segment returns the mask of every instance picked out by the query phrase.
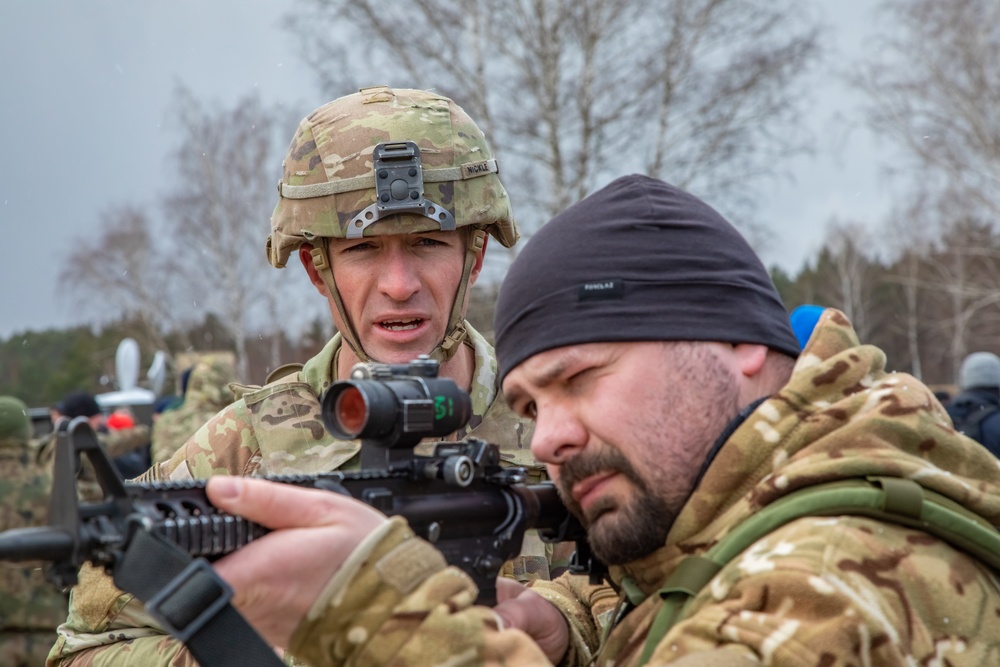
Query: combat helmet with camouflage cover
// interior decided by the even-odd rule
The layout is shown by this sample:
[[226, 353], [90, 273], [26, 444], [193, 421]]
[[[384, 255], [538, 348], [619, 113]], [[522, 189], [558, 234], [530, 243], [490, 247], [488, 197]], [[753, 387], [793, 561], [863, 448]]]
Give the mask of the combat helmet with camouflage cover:
[[498, 168], [481, 130], [462, 108], [446, 97], [429, 91], [371, 87], [327, 103], [302, 120], [283, 161], [283, 176], [278, 186], [280, 197], [272, 215], [266, 253], [271, 264], [281, 269], [292, 252], [310, 243], [312, 260], [330, 292], [347, 330], [340, 333], [362, 361], [370, 360], [350, 322], [330, 270], [326, 245], [329, 238], [350, 238], [456, 229], [463, 227], [473, 228], [466, 254], [464, 270], [452, 308], [444, 341], [430, 355], [444, 361], [454, 355], [466, 334], [461, 314], [472, 266], [488, 232], [507, 248], [513, 246], [518, 236], [507, 194], [498, 176]]

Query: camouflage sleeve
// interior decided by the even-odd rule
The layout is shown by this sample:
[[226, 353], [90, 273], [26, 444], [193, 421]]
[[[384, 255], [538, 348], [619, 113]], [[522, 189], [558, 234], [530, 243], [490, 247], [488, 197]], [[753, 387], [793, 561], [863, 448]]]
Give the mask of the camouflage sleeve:
[[508, 665], [549, 664], [533, 640], [518, 630], [503, 630], [499, 618], [490, 608], [473, 605], [477, 591], [471, 580], [459, 569], [447, 566], [442, 555], [429, 544], [416, 537], [403, 520], [396, 517], [357, 549], [333, 577], [293, 636], [291, 654], [313, 666], [341, 664], [378, 665], [390, 664], [412, 666], [450, 664], [449, 657], [464, 665]]
[[601, 636], [607, 625], [611, 623], [618, 601], [618, 596], [612, 587], [606, 584], [595, 585], [590, 583], [588, 575], [576, 575], [565, 573], [551, 581], [535, 581], [530, 584], [530, 588], [557, 607], [567, 619], [571, 632], [571, 646], [561, 665], [589, 664], [598, 647]]
[[85, 564], [80, 573], [80, 584], [72, 591], [68, 619], [58, 628], [56, 642], [49, 654], [48, 667], [62, 666], [113, 667], [128, 665], [158, 667], [197, 667], [197, 663], [180, 643], [164, 633], [147, 614], [139, 601], [115, 588], [110, 578], [99, 569]]

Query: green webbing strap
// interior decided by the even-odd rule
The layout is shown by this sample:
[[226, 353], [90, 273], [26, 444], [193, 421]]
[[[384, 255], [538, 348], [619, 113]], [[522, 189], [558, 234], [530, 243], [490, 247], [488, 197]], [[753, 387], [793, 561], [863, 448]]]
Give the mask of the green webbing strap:
[[685, 559], [681, 562], [658, 592], [662, 596], [676, 594], [692, 597], [706, 585], [721, 569], [722, 565], [706, 557], [694, 556]]
[[736, 526], [703, 556], [694, 556], [683, 560], [658, 593], [665, 600], [651, 625], [639, 664], [646, 664], [660, 641], [683, 614], [689, 602], [723, 566], [759, 540], [791, 521], [812, 516], [863, 516], [922, 530], [974, 556], [1000, 572], [1000, 532], [983, 518], [947, 497], [922, 487], [912, 480], [884, 477], [870, 477], [863, 480], [850, 480], [830, 483], [793, 492], [768, 506]]

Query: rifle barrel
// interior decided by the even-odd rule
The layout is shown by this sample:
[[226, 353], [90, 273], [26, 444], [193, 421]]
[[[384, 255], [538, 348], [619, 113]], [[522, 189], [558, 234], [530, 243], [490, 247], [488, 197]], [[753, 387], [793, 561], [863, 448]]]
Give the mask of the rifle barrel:
[[17, 562], [34, 560], [57, 561], [68, 559], [72, 556], [74, 547], [74, 538], [65, 531], [50, 527], [30, 527], [9, 530], [0, 533], [0, 561], [13, 561]]

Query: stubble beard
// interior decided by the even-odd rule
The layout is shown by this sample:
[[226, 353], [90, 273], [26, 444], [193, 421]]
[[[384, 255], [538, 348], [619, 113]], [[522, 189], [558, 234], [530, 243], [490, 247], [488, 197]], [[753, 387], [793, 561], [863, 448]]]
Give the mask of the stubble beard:
[[[665, 545], [668, 533], [692, 490], [702, 460], [677, 461], [672, 467], [680, 468], [667, 475], [651, 460], [639, 462], [646, 467], [644, 476], [614, 445], [605, 443], [592, 454], [578, 454], [561, 465], [557, 490], [567, 508], [578, 517], [587, 529], [590, 546], [595, 556], [607, 565], [622, 565], [650, 555]], [[674, 436], [691, 443], [690, 451], [704, 453], [739, 410], [739, 393], [736, 380], [724, 365], [703, 348], [691, 343], [664, 343], [669, 347], [687, 349], [672, 364], [677, 384], [698, 388], [701, 396], [711, 397], [711, 403], [695, 399], [687, 408], [684, 402], [664, 401], [670, 408], [658, 415], [651, 415], [640, 425], [646, 433], [665, 434], [677, 430], [677, 424], [668, 417], [668, 413], [683, 413], [686, 428]], [[605, 495], [589, 505], [587, 515], [570, 494], [574, 484], [592, 476], [607, 473], [618, 473], [630, 482], [631, 492], [625, 502]], [[656, 451], [651, 440], [638, 449]], [[712, 410], [696, 409], [707, 404], [714, 405]], [[689, 467], [691, 475], [676, 476]]]
[[[561, 466], [557, 490], [566, 507], [578, 517], [587, 529], [589, 542], [594, 555], [606, 565], [618, 565], [630, 562], [654, 552], [665, 544], [667, 534], [676, 516], [664, 498], [657, 494], [618, 450], [608, 446], [595, 455], [574, 457]], [[626, 478], [632, 485], [634, 492], [630, 500], [623, 505], [615, 498], [605, 496], [591, 504], [586, 514], [572, 496], [571, 490], [574, 484], [591, 476], [606, 473], [616, 473]]]

